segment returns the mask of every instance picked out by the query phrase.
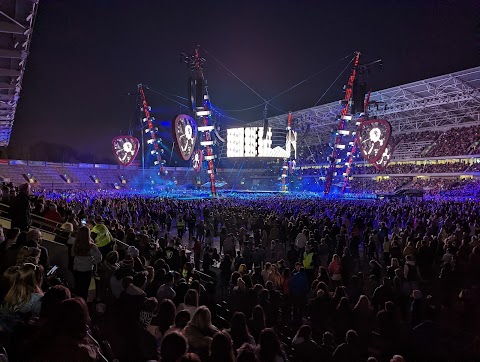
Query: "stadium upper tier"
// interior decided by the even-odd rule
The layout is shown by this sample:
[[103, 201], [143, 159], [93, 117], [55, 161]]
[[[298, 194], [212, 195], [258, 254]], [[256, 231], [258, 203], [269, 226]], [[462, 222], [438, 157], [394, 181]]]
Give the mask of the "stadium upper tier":
[[[370, 98], [369, 116], [388, 120], [392, 125], [393, 134], [399, 136], [427, 130], [442, 130], [480, 124], [480, 67], [468, 69], [373, 92]], [[292, 115], [294, 120], [295, 128], [299, 133], [298, 139], [300, 144], [305, 143], [309, 144], [330, 143], [332, 131], [336, 126], [340, 108], [340, 101], [330, 103], [302, 110], [294, 111]], [[269, 126], [273, 128], [285, 129], [287, 114], [269, 118]], [[258, 120], [250, 125], [263, 126], [263, 120]], [[420, 144], [415, 146], [416, 150], [424, 147]]]
[[[410, 160], [422, 158], [443, 158], [453, 156], [472, 156], [480, 154], [480, 125], [471, 125], [467, 126], [459, 126], [441, 130], [428, 130], [394, 135], [394, 145], [393, 160]], [[315, 145], [303, 144], [299, 149], [297, 162], [300, 164], [316, 164], [326, 162], [326, 157], [331, 154], [331, 144], [325, 144]]]

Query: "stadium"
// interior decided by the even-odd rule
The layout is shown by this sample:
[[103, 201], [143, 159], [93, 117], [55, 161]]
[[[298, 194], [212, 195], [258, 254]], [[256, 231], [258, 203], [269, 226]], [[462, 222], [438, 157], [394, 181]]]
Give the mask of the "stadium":
[[[174, 15], [166, 24], [180, 16], [197, 22], [199, 9], [164, 4], [104, 5], [45, 4], [37, 0], [7, 0], [0, 4], [0, 220], [0, 357], [1, 361], [220, 361], [285, 362], [334, 361], [472, 361], [480, 359], [480, 171], [480, 67], [458, 60], [454, 67], [432, 57], [432, 72], [414, 72], [418, 64], [395, 63], [404, 74], [382, 73], [383, 61], [349, 47], [347, 56], [300, 76], [285, 88], [282, 77], [266, 78], [276, 85], [269, 88], [249, 73], [276, 71], [286, 64], [257, 45], [259, 65], [264, 51], [275, 66], [260, 72], [245, 58], [228, 66], [200, 44], [185, 53], [180, 45], [193, 34], [179, 32], [174, 45], [166, 40], [160, 62], [164, 68], [167, 57], [179, 56], [183, 73], [168, 68], [151, 75], [128, 60], [107, 61], [135, 45], [155, 53], [147, 44], [149, 28], [132, 31], [135, 17], [162, 9]], [[46, 53], [60, 57], [50, 87], [40, 93], [40, 64], [51, 63]], [[258, 103], [250, 107], [227, 106], [229, 97], [239, 102], [241, 92], [230, 85], [233, 79]], [[312, 108], [306, 85], [320, 75], [326, 89]], [[105, 30], [109, 44], [80, 34], [88, 28], [75, 23], [84, 17], [90, 20], [90, 31]], [[58, 90], [55, 84], [63, 84], [62, 69], [71, 72], [72, 63], [86, 66], [71, 78], [76, 82]], [[252, 18], [255, 36], [275, 39]], [[308, 16], [303, 7], [283, 4], [278, 9]], [[133, 89], [115, 97], [105, 94], [126, 84]], [[56, 40], [44, 35], [61, 27], [66, 31]], [[464, 7], [463, 13], [480, 14], [478, 6]], [[74, 40], [58, 52], [57, 44], [70, 37]], [[372, 52], [371, 43], [356, 40], [360, 46]], [[115, 85], [102, 86], [99, 73]], [[40, 100], [57, 97], [53, 106]], [[159, 89], [164, 80], [173, 91]], [[72, 115], [52, 115], [69, 109]], [[107, 155], [103, 144], [111, 138]], [[311, 10], [320, 11], [321, 5], [311, 5]]]
[[[378, 170], [370, 164], [358, 153], [349, 179], [347, 192], [340, 196], [362, 195], [366, 197], [391, 195], [407, 190], [418, 190], [427, 196], [477, 199], [480, 165], [480, 105], [479, 101], [480, 67], [478, 67], [373, 92], [370, 96], [370, 118], [388, 119], [392, 126], [393, 147], [392, 158], [386, 170]], [[153, 163], [122, 166], [113, 164], [57, 163], [44, 161], [12, 160], [2, 159], [0, 163], [0, 177], [2, 181], [17, 184], [28, 181], [37, 190], [100, 189], [104, 190], [121, 189], [149, 190], [161, 183], [157, 168]], [[297, 148], [296, 169], [288, 173], [289, 190], [293, 192], [311, 192], [322, 194], [329, 165], [327, 159], [332, 150], [332, 134], [335, 130], [340, 102], [334, 102], [295, 112], [291, 115], [299, 126], [297, 134]], [[219, 147], [219, 161], [216, 170], [216, 181], [222, 186], [219, 190], [229, 192], [242, 191], [281, 192], [283, 158], [233, 158], [237, 163], [227, 157], [227, 142]], [[166, 167], [168, 174], [167, 182], [173, 190], [200, 189], [209, 182], [208, 171], [204, 166], [198, 173], [190, 167]], [[266, 119], [278, 138], [282, 138], [288, 114]], [[11, 126], [3, 125], [2, 134], [9, 135]], [[8, 135], [0, 142], [8, 143]], [[258, 126], [263, 121], [251, 124]]]

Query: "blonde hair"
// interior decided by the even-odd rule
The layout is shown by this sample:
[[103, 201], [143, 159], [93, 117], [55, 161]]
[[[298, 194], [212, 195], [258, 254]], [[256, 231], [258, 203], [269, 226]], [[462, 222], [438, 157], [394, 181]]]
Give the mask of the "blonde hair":
[[16, 262], [17, 260], [17, 265], [21, 266], [22, 265], [26, 263], [31, 263], [37, 265], [39, 262], [41, 252], [40, 248], [23, 246], [18, 252]]
[[20, 266], [15, 277], [12, 285], [6, 295], [4, 299], [7, 306], [14, 309], [19, 309], [29, 301], [32, 294], [35, 293], [42, 293], [40, 286], [42, 282], [43, 270], [41, 266], [30, 263], [26, 263], [22, 266]]
[[191, 326], [196, 328], [200, 330], [205, 330], [210, 329], [212, 328], [211, 319], [211, 314], [209, 310], [206, 306], [200, 306], [196, 311], [191, 319], [188, 324]]
[[17, 266], [12, 266], [6, 269], [2, 276], [2, 281], [8, 285], [8, 288], [10, 288], [13, 284], [20, 268], [20, 266], [16, 265]]
[[238, 271], [239, 272], [242, 274], [246, 273], [248, 272], [246, 264], [240, 264]]

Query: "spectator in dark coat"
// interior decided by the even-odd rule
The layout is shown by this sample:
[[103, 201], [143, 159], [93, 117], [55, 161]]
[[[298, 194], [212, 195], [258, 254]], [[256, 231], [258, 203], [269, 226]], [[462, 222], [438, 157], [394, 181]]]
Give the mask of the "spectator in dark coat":
[[19, 193], [12, 201], [10, 207], [11, 228], [17, 227], [22, 231], [28, 231], [29, 226], [31, 222], [30, 207], [30, 186], [27, 182], [19, 186]]
[[248, 343], [254, 345], [256, 343], [254, 338], [249, 332], [247, 326], [247, 322], [244, 314], [240, 312], [236, 312], [231, 318], [230, 329], [227, 331], [231, 338], [233, 343], [234, 351], [241, 347], [244, 343]]
[[133, 283], [129, 285], [116, 302], [111, 307], [107, 312], [105, 333], [110, 343], [115, 356], [120, 360], [142, 360], [157, 359], [157, 341], [153, 335], [140, 325], [140, 313], [145, 301], [147, 297], [143, 289], [146, 283], [146, 275], [143, 273], [138, 273], [133, 276]]
[[58, 306], [55, 314], [48, 324], [45, 328], [44, 333], [39, 333], [39, 338], [34, 343], [27, 353], [32, 353], [25, 359], [32, 360], [64, 361], [66, 359], [80, 361], [107, 361], [107, 359], [103, 356], [99, 345], [91, 336], [88, 327], [90, 320], [87, 306], [83, 299], [79, 298], [73, 298], [61, 302]]
[[332, 361], [333, 357], [333, 353], [335, 352], [336, 346], [334, 343], [334, 336], [328, 331], [323, 334], [322, 340], [322, 344], [319, 347], [317, 352], [318, 360], [321, 361], [328, 362]]
[[292, 300], [293, 312], [294, 318], [299, 319], [304, 314], [303, 312], [305, 307], [307, 295], [309, 290], [309, 285], [308, 280], [303, 267], [289, 279], [289, 289]]
[[249, 320], [248, 325], [250, 334], [254, 337], [256, 343], [258, 343], [261, 332], [266, 328], [265, 315], [262, 306], [258, 305], [254, 307], [252, 314], [252, 318]]
[[296, 360], [300, 361], [309, 362], [313, 362], [318, 360], [318, 356], [317, 354], [318, 350], [318, 346], [316, 342], [312, 340], [312, 329], [309, 325], [304, 325], [300, 327], [292, 341], [292, 346], [294, 349], [294, 355]]
[[392, 301], [394, 300], [394, 296], [393, 291], [391, 286], [391, 282], [388, 278], [384, 278], [383, 280], [383, 284], [376, 288], [373, 294], [373, 298], [372, 303], [374, 307], [377, 311], [384, 306], [387, 301]]
[[333, 354], [333, 361], [350, 362], [354, 362], [363, 360], [361, 351], [359, 343], [359, 339], [357, 334], [354, 330], [350, 330], [346, 333], [345, 342], [338, 346]]
[[398, 342], [400, 335], [400, 321], [397, 315], [395, 304], [390, 301], [385, 303], [385, 308], [377, 313], [377, 322], [379, 331], [383, 346], [384, 353], [389, 353], [394, 351], [394, 350], [398, 349]]

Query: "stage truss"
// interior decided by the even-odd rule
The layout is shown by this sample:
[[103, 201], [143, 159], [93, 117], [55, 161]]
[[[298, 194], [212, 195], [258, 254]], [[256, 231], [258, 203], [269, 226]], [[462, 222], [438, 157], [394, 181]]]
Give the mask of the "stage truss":
[[19, 100], [23, 77], [33, 31], [34, 24], [38, 6], [38, 0], [2, 0], [0, 3], [0, 147], [4, 147], [8, 146], [15, 116], [16, 108]]

